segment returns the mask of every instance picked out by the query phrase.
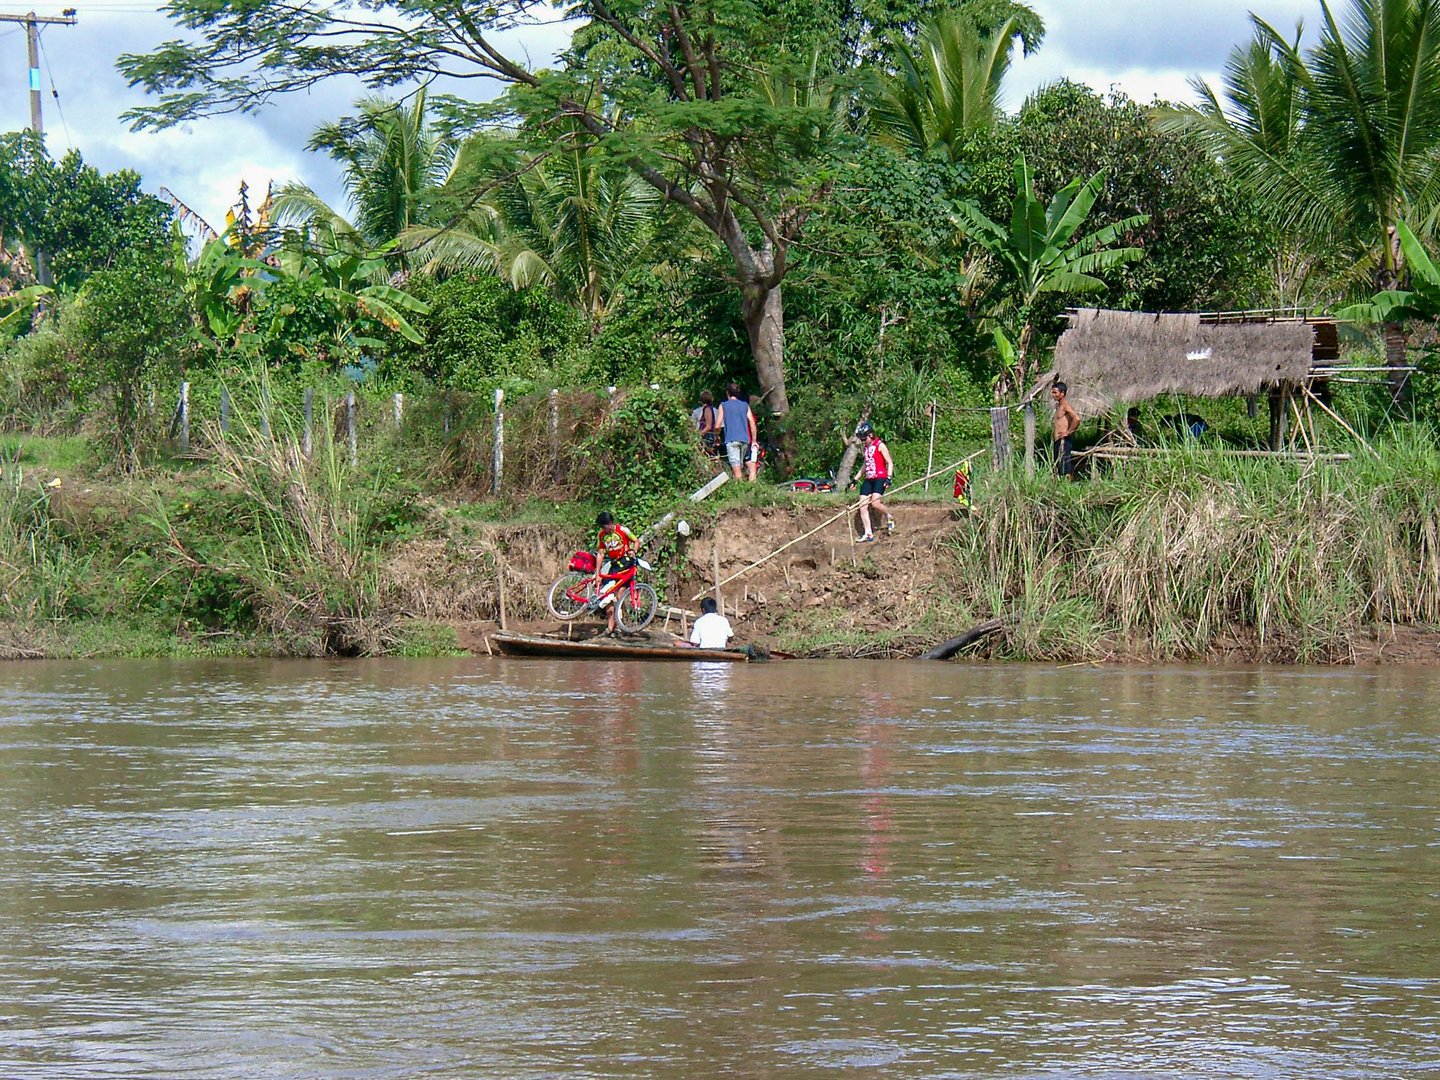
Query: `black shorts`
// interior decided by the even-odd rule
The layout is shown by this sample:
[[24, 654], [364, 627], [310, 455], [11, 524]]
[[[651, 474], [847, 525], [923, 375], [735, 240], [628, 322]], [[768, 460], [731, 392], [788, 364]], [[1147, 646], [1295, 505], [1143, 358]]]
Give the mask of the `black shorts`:
[[866, 479], [861, 482], [860, 492], [860, 496], [883, 495], [887, 488], [890, 482], [888, 478], [880, 478], [876, 479]]

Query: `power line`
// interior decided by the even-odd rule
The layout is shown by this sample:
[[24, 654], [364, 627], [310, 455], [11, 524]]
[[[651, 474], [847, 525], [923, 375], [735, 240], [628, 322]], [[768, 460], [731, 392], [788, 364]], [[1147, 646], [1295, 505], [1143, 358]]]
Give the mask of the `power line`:
[[60, 16], [41, 16], [32, 11], [23, 14], [9, 13], [0, 13], [0, 23], [8, 22], [21, 24], [27, 33], [28, 66], [31, 128], [36, 134], [43, 134], [43, 120], [41, 104], [41, 86], [39, 62], [39, 30], [42, 25], [62, 25], [73, 26], [77, 23], [75, 8], [68, 8], [63, 10]]
[[54, 82], [53, 64], [48, 60], [48, 54], [44, 49], [43, 30], [38, 38], [40, 53], [44, 62], [51, 89], [52, 97], [55, 103], [57, 112], [60, 118], [67, 144], [73, 146], [74, 142], [68, 129], [68, 125], [65, 119], [59, 95]]

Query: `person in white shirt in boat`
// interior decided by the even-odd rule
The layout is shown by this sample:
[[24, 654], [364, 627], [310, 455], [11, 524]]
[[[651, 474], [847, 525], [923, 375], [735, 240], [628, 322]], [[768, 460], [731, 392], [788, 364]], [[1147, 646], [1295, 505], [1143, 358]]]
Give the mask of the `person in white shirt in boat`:
[[702, 601], [701, 608], [702, 613], [692, 626], [689, 642], [676, 641], [676, 645], [689, 645], [705, 649], [724, 649], [734, 635], [731, 625], [727, 619], [718, 613], [716, 601], [708, 597]]

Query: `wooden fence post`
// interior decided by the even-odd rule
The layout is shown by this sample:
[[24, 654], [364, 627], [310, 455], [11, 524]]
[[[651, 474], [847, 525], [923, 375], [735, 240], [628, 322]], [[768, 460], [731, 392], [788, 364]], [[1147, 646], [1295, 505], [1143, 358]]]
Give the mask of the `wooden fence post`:
[[934, 451], [938, 410], [937, 402], [932, 401], [928, 407], [931, 421], [926, 476], [924, 490], [927, 495], [930, 488], [930, 475], [934, 470]]
[[714, 582], [713, 586], [718, 612], [723, 618], [725, 612], [723, 597], [721, 591], [720, 560], [719, 554], [720, 536], [720, 524], [717, 518], [712, 539], [712, 562]]
[[549, 393], [549, 424], [551, 448], [551, 467], [552, 479], [558, 482], [560, 478], [559, 406], [559, 389], [552, 389]]
[[302, 438], [302, 452], [307, 459], [312, 455], [313, 447], [313, 388], [306, 387], [304, 393], [304, 424]]
[[260, 429], [261, 435], [268, 438], [271, 434], [270, 414], [271, 408], [269, 388], [268, 383], [261, 386], [261, 406]]
[[1009, 411], [1002, 407], [991, 408], [992, 436], [992, 463], [995, 470], [1004, 472], [1010, 468], [1012, 458]]
[[503, 389], [497, 388], [495, 392], [494, 404], [495, 412], [492, 463], [493, 478], [492, 483], [492, 494], [499, 496], [502, 489], [503, 463], [503, 437], [504, 415], [503, 408], [504, 394]]
[[402, 392], [397, 392], [393, 394], [392, 405], [393, 426], [398, 430], [402, 424], [404, 402], [404, 396]]
[[444, 435], [448, 437], [451, 432], [451, 408], [450, 391], [447, 389], [442, 392], [442, 423]]
[[183, 381], [181, 386], [180, 405], [180, 445], [181, 453], [188, 453], [190, 448], [190, 411], [189, 407], [190, 387], [190, 381]]
[[353, 388], [346, 393], [345, 404], [346, 426], [350, 465], [354, 468], [358, 463], [357, 405], [355, 393]]
[[230, 428], [230, 419], [231, 405], [228, 387], [222, 385], [220, 400], [220, 430], [222, 435], [228, 435]]
[[1036, 469], [1036, 419], [1033, 403], [1027, 402], [1024, 408], [1025, 467], [1027, 477], [1033, 477]]
[[1288, 396], [1288, 386], [1277, 385], [1271, 389], [1269, 396], [1269, 448], [1273, 453], [1282, 450], [1287, 440], [1288, 416], [1286, 407]]

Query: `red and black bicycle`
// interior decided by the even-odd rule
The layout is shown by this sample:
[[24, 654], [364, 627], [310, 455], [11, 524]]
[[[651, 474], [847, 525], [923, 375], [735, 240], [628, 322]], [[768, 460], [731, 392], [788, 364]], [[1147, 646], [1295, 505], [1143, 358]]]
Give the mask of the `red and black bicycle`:
[[568, 621], [587, 613], [600, 611], [611, 602], [616, 604], [616, 622], [620, 629], [630, 632], [642, 630], [652, 621], [658, 608], [658, 596], [653, 586], [637, 579], [638, 571], [653, 568], [642, 559], [636, 559], [607, 573], [600, 573], [597, 585], [596, 558], [592, 552], [578, 551], [571, 558], [568, 571], [553, 583], [547, 596], [547, 608], [556, 618]]

